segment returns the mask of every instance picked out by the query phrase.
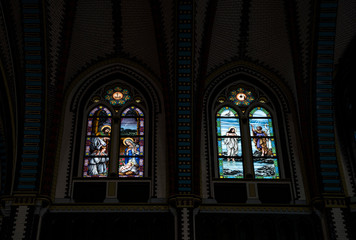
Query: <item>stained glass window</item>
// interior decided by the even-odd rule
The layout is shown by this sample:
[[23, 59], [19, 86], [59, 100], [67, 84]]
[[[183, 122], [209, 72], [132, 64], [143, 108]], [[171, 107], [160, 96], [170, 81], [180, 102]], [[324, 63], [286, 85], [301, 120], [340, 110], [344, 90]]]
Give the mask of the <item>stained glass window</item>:
[[277, 179], [280, 177], [278, 164], [277, 155], [274, 132], [273, 128], [272, 119], [270, 113], [265, 109], [261, 107], [255, 107], [249, 114], [250, 136], [252, 154], [254, 171], [255, 178], [270, 179]]
[[230, 92], [229, 96], [229, 100], [238, 106], [246, 106], [250, 105], [250, 103], [254, 101], [254, 97], [252, 94], [252, 92], [243, 88], [237, 88], [237, 89]]
[[266, 108], [260, 106], [254, 107], [249, 111], [246, 111], [247, 108], [235, 106], [225, 106], [219, 108], [215, 115], [216, 123], [216, 138], [218, 169], [219, 178], [237, 178], [252, 177], [258, 179], [279, 179], [280, 175], [275, 136], [275, 132], [273, 127], [272, 116]]
[[243, 164], [241, 142], [241, 138], [240, 125], [239, 118], [237, 112], [233, 109], [229, 107], [223, 107], [217, 112], [216, 117], [217, 134], [218, 152], [219, 170], [219, 174], [220, 178], [243, 178]]
[[138, 107], [132, 106], [123, 111], [121, 115], [120, 134], [120, 143], [119, 147], [120, 151], [119, 156], [119, 164], [118, 173], [120, 177], [143, 177], [144, 161], [144, 114]]
[[83, 177], [107, 177], [108, 173], [108, 169], [110, 157], [111, 128], [112, 124], [112, 116], [110, 111], [106, 108], [102, 106], [96, 106], [89, 114], [87, 124], [85, 147], [84, 167], [83, 172]]
[[122, 87], [117, 86], [116, 88], [110, 89], [106, 92], [105, 98], [110, 104], [114, 106], [117, 105], [124, 105], [127, 101], [131, 99], [131, 97], [129, 91], [129, 90], [121, 88]]

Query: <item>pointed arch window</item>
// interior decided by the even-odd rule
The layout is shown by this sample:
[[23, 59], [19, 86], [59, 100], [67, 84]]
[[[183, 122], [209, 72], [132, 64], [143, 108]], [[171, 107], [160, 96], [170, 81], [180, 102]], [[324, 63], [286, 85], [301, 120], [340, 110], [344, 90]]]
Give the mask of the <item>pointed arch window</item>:
[[272, 120], [270, 113], [265, 109], [261, 107], [256, 107], [250, 111], [249, 116], [250, 131], [253, 166], [255, 178], [279, 178], [279, 170], [276, 149]]
[[111, 134], [112, 116], [111, 111], [106, 108], [102, 106], [96, 106], [89, 114], [87, 124], [87, 129], [85, 145], [85, 154], [83, 174], [84, 177], [106, 177], [108, 173], [108, 169], [110, 158]]
[[277, 156], [276, 139], [273, 126], [273, 118], [264, 101], [266, 100], [256, 101], [252, 92], [243, 88], [238, 88], [229, 92], [228, 98], [230, 102], [226, 103], [225, 97], [219, 97], [220, 104], [215, 115], [216, 125], [216, 143], [218, 164], [218, 172], [219, 178], [248, 178], [265, 179], [280, 179], [280, 174], [278, 160]]
[[145, 154], [144, 150], [145, 146], [145, 117], [142, 109], [130, 101], [132, 98], [128, 90], [120, 87], [116, 87], [106, 91], [105, 100], [109, 105], [101, 103], [100, 105], [94, 107], [89, 113], [87, 119], [87, 123], [82, 177], [105, 177], [112, 176], [125, 177], [144, 177], [144, 172]]
[[119, 167], [118, 172], [120, 176], [130, 176], [130, 175], [143, 177], [144, 155], [144, 115], [142, 111], [137, 107], [131, 106], [123, 111], [121, 115], [120, 134], [120, 146], [119, 163]]
[[241, 143], [241, 137], [240, 124], [239, 117], [237, 113], [233, 108], [229, 107], [222, 107], [218, 112], [216, 116], [217, 129], [217, 133], [219, 165], [219, 173], [220, 177], [235, 178], [243, 178], [243, 163]]

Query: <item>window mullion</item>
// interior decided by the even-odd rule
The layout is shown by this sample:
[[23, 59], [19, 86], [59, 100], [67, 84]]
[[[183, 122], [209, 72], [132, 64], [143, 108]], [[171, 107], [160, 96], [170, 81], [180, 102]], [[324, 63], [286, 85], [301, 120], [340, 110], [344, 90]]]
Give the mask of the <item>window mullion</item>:
[[118, 170], [119, 149], [119, 138], [120, 138], [119, 134], [120, 122], [120, 118], [113, 118], [112, 137], [111, 149], [110, 168], [109, 170], [110, 174], [117, 174]]
[[251, 146], [250, 141], [251, 141], [250, 137], [248, 117], [242, 116], [241, 119], [241, 125], [242, 143], [243, 153], [244, 173], [245, 173], [244, 176], [245, 178], [249, 178], [249, 176], [252, 176], [253, 178], [254, 173], [252, 155]]

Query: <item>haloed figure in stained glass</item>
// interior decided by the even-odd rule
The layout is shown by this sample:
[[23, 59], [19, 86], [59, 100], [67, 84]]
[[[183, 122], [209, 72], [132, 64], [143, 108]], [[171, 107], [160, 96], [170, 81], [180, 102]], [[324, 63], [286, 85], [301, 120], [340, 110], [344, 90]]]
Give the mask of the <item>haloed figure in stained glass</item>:
[[[236, 138], [232, 138], [233, 137], [229, 138], [225, 138], [224, 141], [225, 145], [226, 143], [227, 152], [227, 156], [237, 156], [238, 154], [238, 139]], [[236, 128], [234, 127], [230, 127], [228, 131], [226, 132], [226, 136], [237, 136], [236, 132]], [[235, 158], [227, 158], [227, 161], [231, 161], [229, 160], [235, 161]]]
[[101, 131], [97, 133], [97, 137], [93, 138], [93, 139], [90, 144], [90, 155], [95, 157], [90, 158], [88, 168], [88, 175], [91, 175], [106, 174], [107, 170], [106, 163], [110, 159], [108, 157], [106, 158], [102, 156], [107, 156], [109, 155], [108, 151], [108, 147], [110, 140], [111, 126], [107, 125], [103, 125], [105, 126], [102, 126]]
[[139, 172], [139, 157], [135, 157], [139, 155], [139, 144], [136, 143], [133, 139], [134, 138], [126, 138], [123, 140], [123, 144], [128, 147], [125, 150], [125, 164], [119, 168], [119, 175], [123, 176], [124, 175], [137, 175]]
[[262, 157], [265, 156], [271, 156], [272, 154], [267, 145], [267, 138], [264, 138], [268, 136], [268, 126], [266, 123], [265, 127], [265, 131], [263, 131], [261, 126], [257, 126], [256, 129], [254, 128], [253, 124], [251, 124], [251, 128], [253, 135], [254, 136], [258, 138], [254, 138], [253, 141], [257, 150], [260, 152]]

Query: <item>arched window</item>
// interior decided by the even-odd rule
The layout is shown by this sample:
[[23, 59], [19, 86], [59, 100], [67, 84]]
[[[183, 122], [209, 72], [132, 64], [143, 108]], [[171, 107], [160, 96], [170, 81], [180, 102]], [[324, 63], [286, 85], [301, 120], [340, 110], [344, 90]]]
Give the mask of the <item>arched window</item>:
[[219, 164], [219, 174], [220, 178], [243, 178], [243, 163], [241, 143], [241, 138], [240, 123], [239, 118], [237, 112], [232, 108], [227, 106], [220, 109], [216, 115], [217, 133]]
[[252, 156], [253, 161], [253, 165], [255, 178], [268, 178], [279, 179], [279, 171], [276, 150], [273, 128], [271, 115], [267, 110], [261, 107], [256, 107], [250, 111], [249, 116], [250, 131]]
[[85, 144], [85, 149], [83, 165], [83, 177], [105, 177], [109, 176], [128, 177], [144, 177], [144, 163], [145, 156], [144, 152], [145, 140], [145, 126], [144, 113], [138, 106], [132, 105], [131, 96], [129, 91], [120, 87], [116, 87], [106, 92], [105, 99], [110, 105], [106, 106], [100, 105], [94, 107], [89, 113], [87, 119], [87, 126]]
[[131, 106], [123, 111], [121, 115], [120, 134], [120, 142], [119, 167], [118, 174], [121, 176], [143, 176], [144, 156], [144, 115], [142, 111], [137, 107]]
[[273, 121], [270, 113], [267, 109], [268, 106], [263, 99], [260, 101], [255, 101], [255, 97], [252, 91], [242, 88], [237, 88], [230, 91], [228, 96], [229, 102], [225, 102], [225, 97], [220, 97], [220, 103], [216, 115], [216, 141], [218, 160], [218, 168], [219, 178], [250, 178], [269, 179], [276, 179], [280, 178]]
[[89, 114], [87, 124], [87, 128], [85, 146], [85, 157], [84, 162], [83, 177], [106, 177], [108, 173], [109, 162], [110, 160], [111, 135], [112, 115], [110, 111], [106, 108], [102, 106], [96, 106]]

